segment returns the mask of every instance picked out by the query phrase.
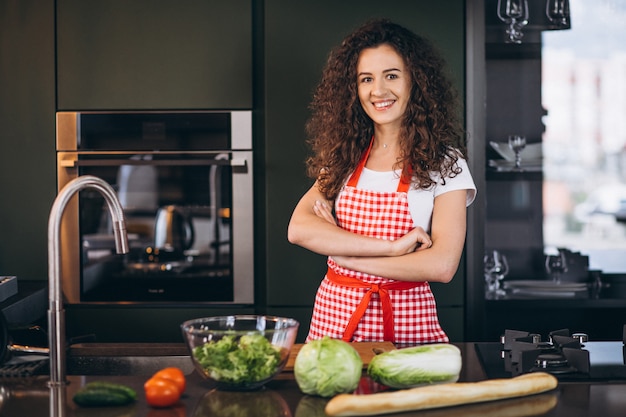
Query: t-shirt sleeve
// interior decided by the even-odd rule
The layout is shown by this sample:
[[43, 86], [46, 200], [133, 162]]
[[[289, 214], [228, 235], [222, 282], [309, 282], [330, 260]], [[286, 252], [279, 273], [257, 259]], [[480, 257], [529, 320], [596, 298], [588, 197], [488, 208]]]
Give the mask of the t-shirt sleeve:
[[471, 174], [469, 168], [465, 159], [460, 159], [456, 162], [458, 166], [462, 171], [454, 177], [449, 177], [445, 179], [445, 185], [440, 179], [434, 189], [434, 198], [449, 191], [463, 190], [463, 189], [467, 190], [466, 201], [466, 206], [471, 205], [476, 196], [476, 187]]

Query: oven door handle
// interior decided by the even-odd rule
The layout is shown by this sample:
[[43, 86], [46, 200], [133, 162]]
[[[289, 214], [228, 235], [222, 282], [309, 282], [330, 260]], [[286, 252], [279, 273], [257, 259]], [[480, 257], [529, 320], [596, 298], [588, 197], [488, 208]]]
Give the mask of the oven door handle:
[[146, 160], [122, 159], [79, 160], [62, 160], [58, 163], [61, 167], [68, 168], [91, 166], [109, 166], [132, 165], [148, 165], [153, 166], [166, 165], [189, 166], [216, 165], [236, 167], [247, 167], [247, 160], [242, 158], [234, 159], [193, 159], [189, 160], [171, 159]]

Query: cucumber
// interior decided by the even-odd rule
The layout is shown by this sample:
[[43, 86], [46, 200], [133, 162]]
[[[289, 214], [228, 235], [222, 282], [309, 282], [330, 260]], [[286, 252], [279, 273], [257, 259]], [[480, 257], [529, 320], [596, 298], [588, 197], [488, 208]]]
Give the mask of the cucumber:
[[137, 394], [135, 390], [125, 385], [102, 381], [94, 381], [87, 384], [75, 393], [73, 400], [77, 405], [87, 407], [123, 406], [135, 402], [137, 398]]
[[93, 381], [86, 384], [82, 389], [104, 389], [109, 390], [113, 392], [117, 392], [126, 396], [133, 400], [137, 400], [137, 392], [133, 389], [125, 385], [121, 384], [103, 381]]

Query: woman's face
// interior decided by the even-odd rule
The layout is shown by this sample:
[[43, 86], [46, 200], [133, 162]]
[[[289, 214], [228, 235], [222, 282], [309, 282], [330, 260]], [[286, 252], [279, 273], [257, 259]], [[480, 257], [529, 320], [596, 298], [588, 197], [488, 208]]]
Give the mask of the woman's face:
[[360, 54], [357, 64], [357, 80], [359, 100], [366, 114], [378, 125], [400, 125], [410, 97], [411, 85], [410, 75], [401, 56], [390, 45], [384, 44], [377, 47], [364, 49]]

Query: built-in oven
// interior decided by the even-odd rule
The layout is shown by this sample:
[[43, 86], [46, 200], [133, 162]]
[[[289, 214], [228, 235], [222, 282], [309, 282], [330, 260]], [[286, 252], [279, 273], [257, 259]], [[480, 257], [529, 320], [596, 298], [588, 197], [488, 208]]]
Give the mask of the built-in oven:
[[84, 175], [93, 175], [108, 181], [116, 191], [124, 209], [130, 249], [127, 255], [116, 255], [111, 225], [100, 194], [86, 189], [73, 198], [64, 215], [61, 226], [62, 258], [61, 272], [65, 303], [105, 303], [196, 302], [250, 304], [254, 303], [253, 184], [252, 118], [250, 111], [152, 112], [57, 112], [57, 162], [59, 190], [72, 179]]

